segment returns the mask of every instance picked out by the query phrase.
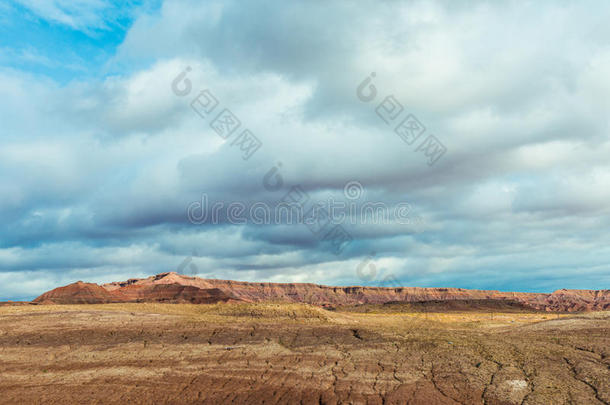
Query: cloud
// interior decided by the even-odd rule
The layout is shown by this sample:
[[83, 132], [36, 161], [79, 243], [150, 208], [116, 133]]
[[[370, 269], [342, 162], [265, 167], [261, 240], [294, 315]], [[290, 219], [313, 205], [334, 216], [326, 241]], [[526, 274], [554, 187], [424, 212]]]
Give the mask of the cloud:
[[[0, 102], [0, 190], [1, 194], [0, 275], [11, 280], [41, 279], [38, 283], [7, 282], [0, 290], [1, 298], [31, 297], [57, 284], [75, 280], [108, 281], [175, 269], [188, 255], [202, 275], [249, 280], [294, 281], [346, 284], [379, 283], [392, 274], [404, 285], [447, 286], [547, 291], [556, 288], [601, 288], [607, 281], [607, 229], [610, 222], [607, 185], [610, 176], [607, 101], [609, 58], [604, 2], [595, 13], [575, 2], [534, 6], [523, 3], [365, 2], [357, 6], [342, 2], [244, 3], [229, 1], [165, 1], [157, 12], [137, 13], [124, 38], [104, 61], [105, 73], [65, 80], [16, 67], [0, 69], [0, 88], [6, 96]], [[187, 206], [207, 195], [211, 201], [276, 204], [296, 185], [306, 191], [311, 202], [349, 202], [343, 187], [354, 180], [362, 184], [365, 193], [353, 203], [382, 202], [391, 208], [407, 202], [420, 220], [419, 228], [399, 223], [343, 222], [353, 241], [339, 254], [302, 224], [234, 225], [222, 214], [218, 223], [194, 224], [188, 221]], [[115, 30], [116, 7], [109, 3], [57, 2], [23, 5], [39, 18], [87, 33]], [[408, 145], [376, 113], [377, 106], [390, 95], [423, 123], [427, 133], [435, 135], [447, 148], [446, 154], [432, 167], [416, 144]], [[230, 139], [226, 142], [209, 126], [216, 114], [228, 107], [242, 123], [239, 131], [248, 128], [263, 144], [248, 161]], [[5, 47], [2, 52], [69, 69], [60, 58], [39, 49]], [[201, 118], [189, 104], [205, 88], [220, 102], [211, 117]], [[365, 104], [356, 95], [356, 87], [374, 71], [375, 100]], [[362, 280], [355, 268], [373, 252], [378, 274], [374, 280]], [[184, 97], [172, 93], [172, 81], [189, 66], [190, 93]], [[267, 189], [263, 182], [274, 166], [283, 183], [278, 189]]]

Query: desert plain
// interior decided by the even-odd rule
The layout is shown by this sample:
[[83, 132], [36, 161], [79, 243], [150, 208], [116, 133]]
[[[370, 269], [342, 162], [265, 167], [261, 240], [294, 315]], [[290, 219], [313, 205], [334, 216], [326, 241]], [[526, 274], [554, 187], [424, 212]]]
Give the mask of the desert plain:
[[122, 303], [71, 305], [9, 305], [0, 307], [0, 404], [293, 404], [610, 404], [610, 312], [552, 313], [500, 307], [496, 309], [473, 306], [442, 311], [433, 305], [381, 304], [327, 308], [301, 303], [223, 303], [205, 304], [161, 303]]

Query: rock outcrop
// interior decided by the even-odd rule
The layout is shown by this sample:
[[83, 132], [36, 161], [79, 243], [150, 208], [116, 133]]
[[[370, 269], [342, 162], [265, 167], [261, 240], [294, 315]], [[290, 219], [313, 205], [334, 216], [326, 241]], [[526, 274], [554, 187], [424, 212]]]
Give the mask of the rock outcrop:
[[610, 290], [559, 290], [550, 294], [534, 293], [503, 292], [490, 290], [470, 290], [458, 288], [378, 287], [365, 287], [359, 286], [337, 287], [303, 283], [255, 283], [227, 280], [205, 279], [168, 272], [142, 279], [132, 279], [122, 282], [115, 282], [101, 285], [79, 282], [47, 292], [33, 301], [37, 303], [75, 304], [83, 303], [134, 302], [173, 302], [208, 303], [238, 301], [251, 302], [273, 301], [290, 302], [299, 302], [328, 307], [364, 304], [382, 304], [392, 302], [434, 302], [437, 308], [439, 302], [460, 300], [467, 302], [495, 301], [514, 303], [531, 309], [549, 311], [572, 312], [610, 309]]

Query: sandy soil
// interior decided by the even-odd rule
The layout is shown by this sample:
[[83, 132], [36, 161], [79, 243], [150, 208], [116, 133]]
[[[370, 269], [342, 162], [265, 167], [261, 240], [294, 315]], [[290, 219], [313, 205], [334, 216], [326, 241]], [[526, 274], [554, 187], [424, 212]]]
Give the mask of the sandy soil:
[[347, 404], [610, 404], [610, 312], [573, 315], [468, 312], [430, 313], [329, 311], [301, 304], [228, 304], [206, 305], [160, 304], [107, 304], [103, 305], [23, 306], [0, 306], [0, 404], [138, 403], [181, 404], [265, 403]]

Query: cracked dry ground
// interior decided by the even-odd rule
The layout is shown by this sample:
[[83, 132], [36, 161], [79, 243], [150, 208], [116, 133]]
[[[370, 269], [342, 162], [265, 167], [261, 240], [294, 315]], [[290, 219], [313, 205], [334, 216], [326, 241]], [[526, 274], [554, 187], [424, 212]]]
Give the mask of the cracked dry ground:
[[0, 404], [133, 403], [212, 404], [235, 403], [271, 404], [290, 403], [318, 404], [610, 404], [610, 313], [567, 316], [536, 314], [495, 314], [493, 321], [488, 314], [375, 314], [332, 312], [303, 305], [219, 305], [207, 306], [164, 304], [108, 304], [104, 306], [41, 306], [0, 308]]

